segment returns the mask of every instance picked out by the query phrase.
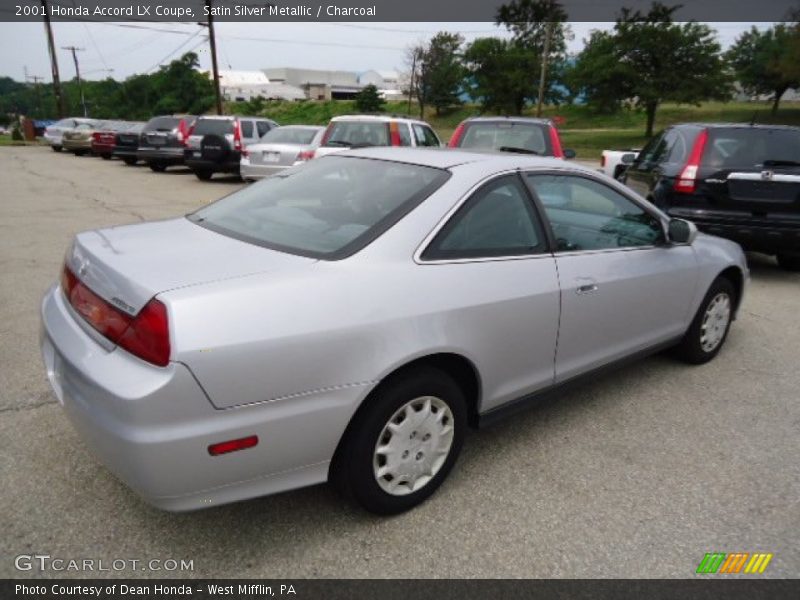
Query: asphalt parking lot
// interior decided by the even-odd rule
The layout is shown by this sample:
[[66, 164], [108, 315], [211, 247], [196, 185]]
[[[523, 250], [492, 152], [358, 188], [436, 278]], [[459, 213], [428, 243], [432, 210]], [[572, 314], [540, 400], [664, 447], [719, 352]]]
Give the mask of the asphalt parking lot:
[[[228, 178], [201, 183], [186, 170], [155, 174], [145, 167], [55, 153], [44, 147], [0, 148], [0, 468], [3, 474], [0, 489], [0, 577], [42, 576], [38, 571], [17, 571], [13, 558], [22, 554], [43, 554], [66, 559], [193, 560], [193, 572], [121, 570], [117, 576], [290, 577], [691, 577], [706, 552], [769, 552], [775, 555], [763, 577], [800, 576], [800, 275], [780, 270], [772, 259], [751, 255], [752, 282], [738, 321], [719, 357], [703, 367], [688, 367], [660, 354], [489, 429], [469, 435], [463, 453], [450, 478], [430, 501], [414, 511], [390, 519], [375, 518], [341, 501], [327, 485], [192, 513], [171, 514], [149, 507], [107, 472], [90, 454], [62, 414], [47, 382], [38, 349], [39, 299], [57, 276], [70, 236], [85, 229], [181, 215], [242, 185]], [[49, 572], [45, 576], [88, 576], [114, 573]]]

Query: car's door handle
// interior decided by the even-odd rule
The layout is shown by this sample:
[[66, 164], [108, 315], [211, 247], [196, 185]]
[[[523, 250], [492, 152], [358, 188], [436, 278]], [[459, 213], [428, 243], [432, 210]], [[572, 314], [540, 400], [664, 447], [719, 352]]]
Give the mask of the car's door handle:
[[581, 295], [585, 294], [589, 294], [598, 291], [598, 285], [593, 283], [589, 283], [591, 284], [586, 284], [578, 286], [576, 290], [576, 293]]

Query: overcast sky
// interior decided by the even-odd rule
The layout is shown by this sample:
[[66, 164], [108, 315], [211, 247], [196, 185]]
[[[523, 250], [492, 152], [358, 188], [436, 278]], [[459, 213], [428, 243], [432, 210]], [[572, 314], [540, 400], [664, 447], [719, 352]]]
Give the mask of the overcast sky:
[[[216, 26], [218, 43], [218, 57], [221, 69], [250, 70], [274, 67], [296, 67], [351, 70], [359, 72], [371, 69], [404, 69], [404, 48], [441, 30], [462, 33], [467, 40], [490, 35], [508, 36], [505, 30], [488, 23], [240, 23], [218, 22]], [[53, 27], [61, 78], [67, 80], [75, 76], [71, 53], [60, 48], [71, 45], [86, 48], [78, 54], [82, 74], [88, 79], [104, 78], [111, 68], [113, 78], [122, 79], [134, 73], [148, 72], [189, 50], [198, 52], [202, 68], [210, 68], [208, 45], [205, 40], [205, 29], [191, 23], [54, 23]], [[25, 72], [50, 80], [50, 69], [43, 23], [0, 23], [0, 75], [22, 80]], [[613, 23], [570, 23], [575, 38], [570, 43], [570, 52], [578, 52], [591, 29], [611, 29]], [[712, 23], [724, 48], [729, 46], [741, 32], [749, 28], [750, 23]]]

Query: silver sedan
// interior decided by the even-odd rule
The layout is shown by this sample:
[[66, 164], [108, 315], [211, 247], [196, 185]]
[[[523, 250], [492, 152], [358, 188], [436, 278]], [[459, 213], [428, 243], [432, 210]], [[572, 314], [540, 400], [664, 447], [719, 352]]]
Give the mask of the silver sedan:
[[240, 159], [240, 175], [246, 181], [251, 181], [272, 175], [308, 160], [314, 158], [315, 150], [320, 144], [325, 128], [320, 126], [288, 125], [274, 128], [261, 137], [258, 143], [247, 146]]
[[431, 495], [445, 479], [459, 454], [467, 427], [485, 424], [626, 360], [670, 347], [688, 363], [704, 363], [718, 354], [742, 300], [749, 273], [739, 245], [698, 232], [690, 222], [672, 219], [610, 178], [559, 159], [423, 149], [374, 148], [338, 153], [302, 165], [238, 191], [183, 218], [86, 232], [77, 235], [67, 253], [61, 280], [43, 297], [41, 347], [50, 382], [71, 423], [106, 466], [153, 505], [170, 510], [196, 509], [330, 481], [367, 509], [384, 515], [410, 509]]

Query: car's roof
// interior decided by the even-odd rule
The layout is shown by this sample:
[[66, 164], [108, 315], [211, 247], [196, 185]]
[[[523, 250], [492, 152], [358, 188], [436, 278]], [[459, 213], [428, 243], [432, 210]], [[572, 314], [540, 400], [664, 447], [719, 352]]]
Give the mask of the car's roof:
[[716, 129], [720, 128], [731, 129], [779, 129], [798, 130], [800, 127], [788, 125], [774, 124], [764, 124], [758, 123], [752, 124], [748, 123], [726, 122], [689, 122], [687, 123], [678, 123], [671, 126], [674, 127], [680, 127], [689, 126]]
[[517, 116], [476, 116], [468, 118], [464, 121], [469, 123], [480, 122], [513, 122], [537, 124], [544, 125], [548, 125], [552, 124], [552, 120], [545, 118], [540, 118]]
[[326, 128], [323, 126], [311, 125], [293, 124], [288, 125], [282, 125], [275, 129], [302, 129], [321, 130]]
[[487, 170], [497, 169], [497, 171], [521, 168], [542, 168], [573, 169], [577, 171], [586, 171], [594, 173], [593, 169], [557, 158], [493, 151], [473, 151], [444, 148], [422, 148], [381, 146], [342, 151], [329, 156], [348, 156], [384, 160], [447, 169], [466, 164], [479, 164]]
[[383, 115], [369, 114], [355, 114], [353, 115], [342, 115], [334, 117], [330, 120], [333, 122], [346, 121], [377, 121], [382, 122], [397, 121], [419, 123], [428, 125], [425, 121], [408, 116], [404, 116], [387, 114]]

